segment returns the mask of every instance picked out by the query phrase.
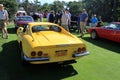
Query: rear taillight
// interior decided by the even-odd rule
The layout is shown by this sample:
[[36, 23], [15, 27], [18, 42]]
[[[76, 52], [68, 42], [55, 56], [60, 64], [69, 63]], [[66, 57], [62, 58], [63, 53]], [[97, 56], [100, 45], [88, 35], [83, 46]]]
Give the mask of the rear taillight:
[[42, 56], [43, 52], [41, 51], [39, 51], [38, 54], [38, 56]]
[[86, 52], [86, 48], [84, 47], [80, 48], [78, 48], [77, 51], [78, 53], [82, 52]]
[[82, 49], [82, 52], [86, 52], [86, 48], [84, 46]]
[[77, 52], [81, 52], [82, 49], [80, 48], [78, 48]]
[[36, 52], [34, 50], [32, 53], [31, 51], [31, 56], [36, 56]]

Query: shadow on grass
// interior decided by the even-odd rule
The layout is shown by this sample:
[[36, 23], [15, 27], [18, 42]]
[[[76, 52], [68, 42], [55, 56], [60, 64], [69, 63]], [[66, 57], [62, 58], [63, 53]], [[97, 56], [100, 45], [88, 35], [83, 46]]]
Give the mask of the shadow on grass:
[[7, 28], [8, 33], [11, 34], [16, 34], [16, 32], [15, 28]]
[[84, 39], [84, 40], [89, 42], [100, 47], [107, 49], [114, 52], [120, 53], [120, 43], [114, 42], [109, 40], [103, 39], [92, 40], [90, 37], [85, 37], [81, 38]]
[[77, 74], [76, 70], [72, 67], [74, 66], [68, 65], [64, 67], [59, 66], [61, 65], [53, 64], [48, 64], [34, 65], [30, 65], [24, 66], [21, 64], [19, 51], [18, 50], [18, 45], [16, 40], [14, 41], [13, 41], [6, 43], [2, 45], [3, 50], [2, 51], [0, 54], [0, 80], [60, 80], [67, 77], [73, 76]]

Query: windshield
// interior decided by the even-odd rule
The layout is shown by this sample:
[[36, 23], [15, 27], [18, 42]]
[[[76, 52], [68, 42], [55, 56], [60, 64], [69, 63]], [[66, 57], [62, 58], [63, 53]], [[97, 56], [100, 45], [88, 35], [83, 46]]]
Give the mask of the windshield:
[[106, 26], [104, 27], [111, 29], [120, 29], [120, 24], [111, 23]]

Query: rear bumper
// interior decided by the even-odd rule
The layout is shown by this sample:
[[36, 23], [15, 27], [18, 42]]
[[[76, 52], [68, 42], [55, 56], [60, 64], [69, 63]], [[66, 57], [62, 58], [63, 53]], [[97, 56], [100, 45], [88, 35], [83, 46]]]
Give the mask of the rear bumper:
[[[24, 55], [24, 60], [29, 62], [40, 61], [50, 61], [50, 58], [45, 57], [43, 58], [28, 58], [28, 57]], [[72, 58], [73, 56], [73, 58], [80, 57], [84, 56], [89, 54], [89, 52], [87, 51], [83, 53], [79, 53], [73, 54]]]
[[47, 58], [29, 58], [25, 56], [24, 55], [24, 59], [29, 62], [36, 61], [49, 61], [51, 59]]
[[79, 57], [84, 56], [89, 54], [91, 54], [87, 51], [83, 53], [79, 53], [73, 54], [73, 57]]

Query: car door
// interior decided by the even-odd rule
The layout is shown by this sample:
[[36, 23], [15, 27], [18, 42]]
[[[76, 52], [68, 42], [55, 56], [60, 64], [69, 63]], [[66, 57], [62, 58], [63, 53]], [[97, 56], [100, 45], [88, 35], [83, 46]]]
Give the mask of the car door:
[[120, 42], [120, 30], [116, 30], [115, 32], [114, 41], [119, 42]]
[[120, 24], [116, 24], [117, 27], [115, 31], [114, 41], [119, 42], [120, 42]]
[[111, 23], [109, 24], [102, 29], [101, 32], [101, 36], [106, 39], [110, 39], [109, 40], [113, 39], [115, 34], [114, 27], [115, 25]]

